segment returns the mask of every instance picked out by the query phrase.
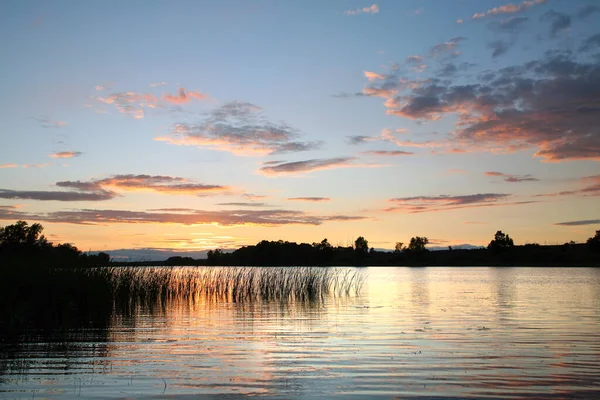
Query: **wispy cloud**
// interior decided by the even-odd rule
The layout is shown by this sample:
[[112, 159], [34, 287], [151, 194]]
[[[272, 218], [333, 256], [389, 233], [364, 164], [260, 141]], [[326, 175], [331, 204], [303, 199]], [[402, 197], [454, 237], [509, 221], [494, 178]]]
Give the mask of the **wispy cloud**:
[[590, 4], [583, 6], [577, 13], [577, 17], [581, 19], [584, 19], [590, 16], [595, 13], [600, 13], [600, 7], [599, 7], [595, 5]]
[[577, 179], [577, 182], [583, 187], [576, 189], [572, 190], [568, 190], [557, 192], [552, 193], [538, 194], [533, 197], [545, 197], [568, 196], [600, 196], [600, 175], [596, 175], [594, 176], [588, 176]]
[[338, 158], [320, 159], [314, 159], [292, 162], [286, 162], [270, 166], [265, 166], [259, 169], [259, 172], [265, 175], [296, 174], [328, 169], [355, 167], [360, 166], [355, 163], [357, 159], [354, 157], [336, 157]]
[[51, 164], [49, 163], [40, 163], [36, 164], [22, 164], [21, 167], [24, 168], [45, 168], [51, 166]]
[[491, 22], [489, 26], [494, 30], [501, 33], [515, 33], [523, 29], [529, 21], [529, 17], [517, 17], [513, 16], [499, 21], [495, 21]]
[[0, 198], [5, 199], [19, 199], [45, 201], [65, 201], [69, 202], [82, 201], [104, 201], [109, 200], [115, 197], [116, 193], [110, 191], [100, 190], [85, 192], [48, 191], [28, 191], [14, 190], [0, 189]]
[[366, 78], [370, 81], [381, 79], [384, 79], [385, 77], [386, 76], [373, 72], [367, 71], [363, 71], [364, 74]]
[[158, 82], [154, 83], [150, 83], [149, 86], [153, 87], [157, 87], [162, 86], [166, 84], [166, 82]]
[[216, 109], [202, 122], [198, 124], [188, 124], [180, 123], [175, 125], [168, 136], [158, 137], [154, 139], [177, 145], [187, 145], [229, 152], [239, 155], [254, 156], [272, 154], [297, 152], [315, 149], [320, 146], [320, 142], [311, 142], [299, 141], [300, 133], [286, 124], [271, 122], [264, 116], [260, 107], [247, 102], [230, 102]]
[[495, 16], [503, 14], [513, 14], [522, 12], [536, 5], [543, 4], [548, 0], [530, 0], [528, 1], [524, 1], [519, 4], [510, 3], [489, 9], [487, 11], [479, 13], [475, 13], [472, 17], [472, 19], [478, 19], [483, 18], [487, 16]]
[[118, 92], [105, 97], [98, 97], [96, 100], [107, 105], [111, 105], [120, 113], [128, 115], [136, 119], [142, 119], [145, 115], [144, 109], [149, 108], [156, 108], [159, 100], [155, 95], [146, 93], [126, 92]]
[[563, 31], [567, 30], [571, 25], [571, 18], [569, 15], [555, 11], [556, 10], [550, 10], [541, 17], [541, 20], [548, 20], [551, 22], [550, 29], [550, 36], [554, 37]]
[[33, 120], [37, 121], [40, 125], [41, 127], [46, 128], [61, 128], [67, 125], [68, 123], [64, 121], [52, 120], [49, 118], [45, 116], [42, 116], [38, 117], [32, 117]]
[[416, 153], [412, 152], [410, 152], [395, 150], [397, 151], [380, 150], [377, 150], [373, 151], [365, 151], [360, 154], [379, 156], [404, 156], [413, 155]]
[[44, 213], [27, 213], [9, 209], [0, 209], [0, 220], [27, 219], [47, 222], [94, 225], [99, 224], [132, 224], [149, 223], [153, 224], [210, 225], [229, 226], [244, 225], [257, 226], [308, 225], [320, 225], [326, 222], [356, 221], [367, 219], [361, 216], [331, 215], [320, 216], [308, 214], [302, 211], [288, 210], [247, 210], [241, 209], [221, 211], [210, 211], [192, 210], [181, 212], [159, 212], [119, 210], [86, 209], [70, 211], [60, 211]]
[[45, 168], [51, 166], [51, 164], [49, 163], [29, 164], [20, 164], [22, 165], [12, 163], [8, 163], [6, 164], [2, 164], [0, 165], [0, 169], [3, 168]]
[[291, 201], [295, 201], [314, 202], [322, 202], [329, 201], [332, 199], [328, 197], [290, 197], [292, 198], [287, 198], [287, 200]]
[[540, 180], [534, 177], [529, 174], [523, 175], [519, 175], [507, 174], [499, 172], [493, 171], [487, 171], [483, 173], [486, 176], [497, 177], [501, 177], [504, 181], [513, 183], [538, 181]]
[[584, 40], [579, 49], [579, 51], [583, 52], [592, 50], [593, 49], [600, 47], [600, 33], [591, 36]]
[[217, 204], [223, 206], [244, 207], [271, 207], [269, 204], [261, 202], [227, 202], [223, 203], [219, 203]]
[[599, 225], [600, 223], [600, 219], [597, 219], [593, 220], [586, 220], [570, 221], [564, 222], [554, 223], [554, 225], [561, 226], [576, 226], [595, 225]]
[[493, 50], [492, 54], [492, 58], [495, 58], [500, 56], [504, 54], [509, 50], [510, 46], [510, 44], [506, 42], [499, 40], [495, 40], [497, 41], [490, 42], [487, 47]]
[[379, 12], [379, 8], [377, 4], [373, 4], [370, 6], [356, 9], [348, 10], [344, 11], [343, 14], [349, 16], [357, 15], [363, 13], [368, 13], [375, 14]]
[[180, 88], [177, 95], [164, 94], [162, 97], [167, 102], [175, 104], [183, 104], [188, 102], [193, 99], [199, 100], [203, 100], [208, 98], [208, 96], [197, 91], [187, 91], [183, 88]]
[[353, 136], [348, 136], [348, 143], [354, 145], [362, 144], [373, 140], [377, 140], [378, 139], [369, 136], [357, 135]]
[[118, 196], [114, 189], [126, 191], [150, 191], [162, 194], [179, 195], [200, 195], [226, 193], [231, 189], [220, 185], [210, 185], [195, 183], [181, 177], [123, 174], [106, 178], [87, 181], [64, 181], [56, 182], [55, 186], [69, 191], [28, 191], [0, 189], [0, 198], [13, 199], [24, 199], [46, 201], [103, 201], [112, 199]]
[[445, 42], [436, 45], [431, 49], [430, 54], [434, 57], [452, 55], [450, 56], [455, 56], [459, 54], [455, 51], [460, 42], [467, 40], [465, 37], [460, 36], [458, 37], [454, 37]]
[[394, 204], [394, 206], [383, 211], [397, 211], [409, 213], [418, 213], [444, 211], [449, 210], [467, 208], [487, 207], [533, 203], [533, 201], [509, 202], [504, 201], [511, 195], [502, 193], [485, 193], [481, 194], [461, 195], [416, 196], [412, 197], [393, 198], [388, 201]]
[[69, 158], [78, 157], [82, 155], [84, 153], [77, 151], [66, 151], [62, 152], [59, 152], [51, 154], [50, 157], [55, 158]]
[[185, 178], [168, 176], [139, 174], [140, 175], [128, 174], [122, 174], [120, 175], [114, 175], [108, 178], [86, 181], [69, 181], [57, 182], [56, 185], [60, 187], [82, 190], [97, 190], [107, 188], [111, 188], [129, 191], [150, 191], [167, 194], [197, 195], [215, 193], [223, 193], [231, 189], [221, 185], [210, 185], [191, 182]]

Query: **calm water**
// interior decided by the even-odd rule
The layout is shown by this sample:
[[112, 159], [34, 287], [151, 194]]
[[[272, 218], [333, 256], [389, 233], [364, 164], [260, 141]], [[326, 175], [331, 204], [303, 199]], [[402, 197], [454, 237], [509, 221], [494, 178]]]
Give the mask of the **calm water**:
[[246, 395], [265, 395], [286, 398], [306, 397], [493, 398], [600, 398], [600, 269], [538, 268], [361, 268], [366, 280], [360, 296], [331, 297], [317, 303], [232, 303], [202, 300], [194, 304], [173, 303], [164, 309], [113, 316], [108, 328], [69, 332], [70, 343], [58, 343], [46, 337], [16, 346], [12, 352], [2, 354], [0, 373], [0, 398], [161, 398], [224, 395], [235, 399]]

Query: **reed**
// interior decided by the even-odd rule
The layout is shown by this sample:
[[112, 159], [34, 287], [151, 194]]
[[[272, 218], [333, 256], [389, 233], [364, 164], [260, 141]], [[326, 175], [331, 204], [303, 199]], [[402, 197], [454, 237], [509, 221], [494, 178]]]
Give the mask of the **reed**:
[[321, 300], [328, 296], [359, 295], [364, 279], [355, 270], [319, 267], [122, 267], [89, 269], [87, 273], [93, 276], [99, 274], [103, 275], [109, 282], [117, 302], [130, 301], [146, 303], [162, 300], [179, 299], [193, 299], [201, 297], [218, 299], [235, 302], [250, 301], [310, 301]]

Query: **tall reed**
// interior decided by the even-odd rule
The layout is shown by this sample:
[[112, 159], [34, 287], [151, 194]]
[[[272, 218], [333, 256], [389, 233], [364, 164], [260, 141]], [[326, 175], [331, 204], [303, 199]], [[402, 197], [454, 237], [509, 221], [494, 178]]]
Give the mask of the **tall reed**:
[[236, 302], [262, 300], [266, 301], [279, 300], [307, 301], [322, 300], [325, 296], [358, 295], [363, 285], [363, 278], [356, 270], [319, 267], [122, 267], [92, 269], [87, 272], [93, 275], [99, 273], [104, 274], [109, 281], [117, 301], [140, 301], [144, 302], [180, 298], [193, 298], [201, 296]]

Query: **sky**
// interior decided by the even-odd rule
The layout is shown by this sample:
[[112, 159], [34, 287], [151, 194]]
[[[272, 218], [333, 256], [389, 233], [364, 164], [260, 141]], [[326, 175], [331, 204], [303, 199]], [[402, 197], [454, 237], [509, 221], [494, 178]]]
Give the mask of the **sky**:
[[408, 242], [412, 236], [427, 236], [433, 246], [486, 245], [498, 229], [510, 235], [516, 244], [582, 242], [600, 228], [600, 3], [593, 0], [506, 0], [306, 1], [22, 1], [0, 1], [0, 122], [0, 225], [8, 225], [20, 219], [41, 223], [50, 242], [74, 244], [83, 251], [140, 248], [186, 251], [235, 248], [265, 239], [313, 243], [326, 238], [334, 245], [348, 245], [363, 235], [372, 247], [393, 249], [396, 242]]

